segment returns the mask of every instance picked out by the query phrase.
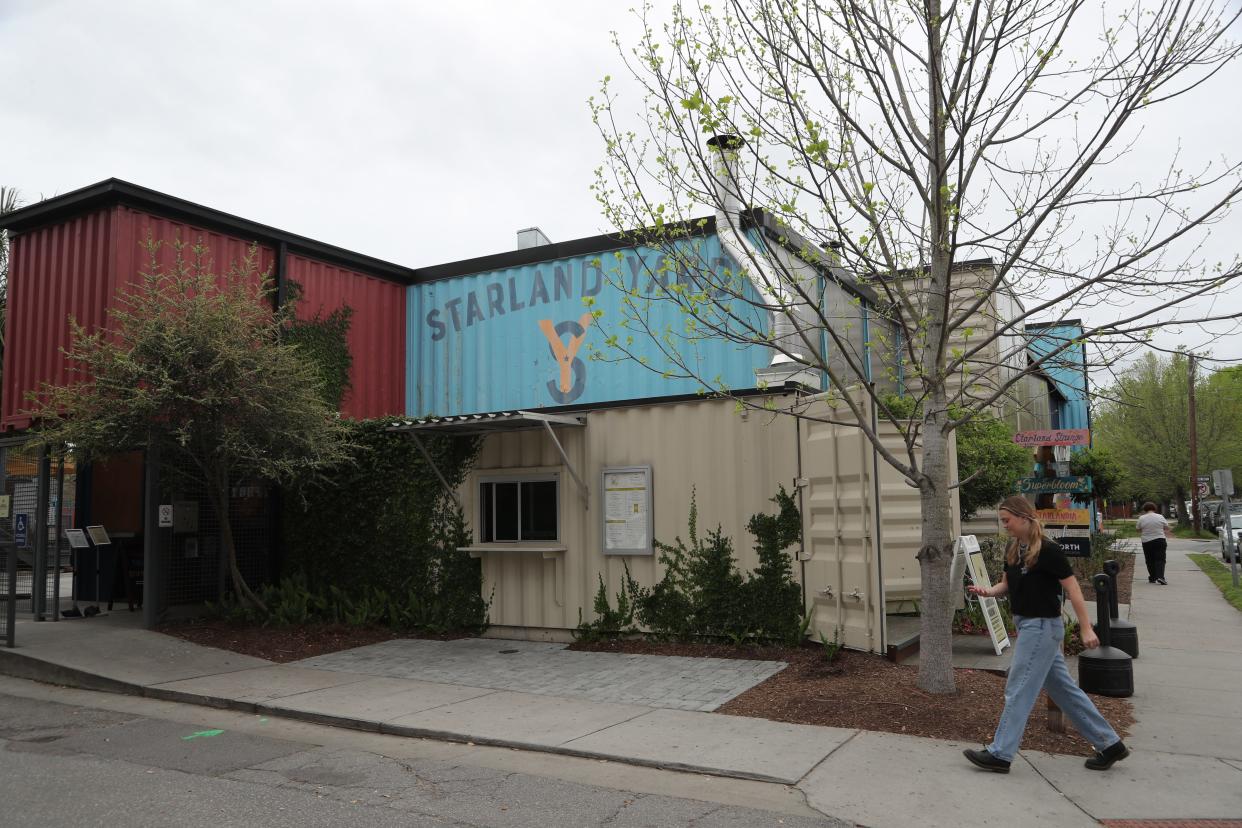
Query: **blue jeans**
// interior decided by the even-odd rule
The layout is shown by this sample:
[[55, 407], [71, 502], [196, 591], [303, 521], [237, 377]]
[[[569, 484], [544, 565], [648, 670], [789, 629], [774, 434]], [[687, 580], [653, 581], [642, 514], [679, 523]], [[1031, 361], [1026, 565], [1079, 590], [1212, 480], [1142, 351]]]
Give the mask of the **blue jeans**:
[[1018, 751], [1027, 721], [1041, 689], [1045, 689], [1078, 732], [1099, 751], [1119, 742], [1119, 737], [1070, 675], [1061, 651], [1065, 625], [1061, 618], [1015, 617], [1017, 634], [1005, 690], [1005, 705], [992, 742], [987, 749], [994, 757], [1011, 762]]

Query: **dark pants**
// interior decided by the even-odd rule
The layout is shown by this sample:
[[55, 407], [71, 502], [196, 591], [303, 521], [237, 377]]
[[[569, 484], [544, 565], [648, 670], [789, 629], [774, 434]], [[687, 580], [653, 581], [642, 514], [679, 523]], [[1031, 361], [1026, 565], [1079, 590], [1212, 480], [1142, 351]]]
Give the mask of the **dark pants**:
[[1167, 541], [1163, 538], [1153, 540], [1142, 543], [1145, 562], [1150, 582], [1165, 577], [1165, 572]]

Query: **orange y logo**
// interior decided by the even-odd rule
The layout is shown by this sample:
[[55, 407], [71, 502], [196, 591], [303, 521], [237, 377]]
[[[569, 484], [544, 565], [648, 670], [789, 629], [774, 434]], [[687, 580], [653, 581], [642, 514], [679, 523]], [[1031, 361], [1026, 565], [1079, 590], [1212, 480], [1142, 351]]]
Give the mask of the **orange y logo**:
[[[559, 383], [549, 382], [547, 387], [555, 402], [563, 404], [571, 402], [579, 397], [584, 390], [586, 369], [584, 363], [576, 355], [585, 339], [586, 331], [593, 320], [593, 315], [588, 311], [576, 321], [570, 320], [554, 324], [550, 319], [539, 320], [539, 327], [548, 341], [551, 352], [559, 367]], [[570, 335], [567, 343], [561, 339], [566, 334]]]

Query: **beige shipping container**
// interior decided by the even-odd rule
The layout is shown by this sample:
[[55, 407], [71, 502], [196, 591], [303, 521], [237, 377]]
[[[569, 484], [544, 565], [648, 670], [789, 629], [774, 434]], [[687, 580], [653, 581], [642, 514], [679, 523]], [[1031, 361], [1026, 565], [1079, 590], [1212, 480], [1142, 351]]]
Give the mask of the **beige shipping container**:
[[[768, 411], [742, 410], [728, 398], [657, 402], [589, 410], [551, 423], [519, 419], [485, 435], [479, 457], [458, 494], [475, 537], [470, 552], [481, 559], [484, 597], [491, 596], [489, 636], [564, 641], [582, 618], [590, 620], [601, 577], [612, 601], [622, 588], [626, 566], [640, 585], [653, 586], [663, 575], [658, 552], [615, 554], [605, 552], [605, 470], [650, 468], [650, 532], [662, 543], [686, 538], [692, 497], [697, 506], [699, 535], [719, 527], [733, 542], [738, 569], [751, 572], [759, 563], [746, 525], [753, 514], [775, 510], [771, 499], [781, 486], [795, 494], [804, 519], [804, 543], [791, 550], [794, 576], [803, 584], [807, 609], [813, 610], [813, 634], [835, 635], [851, 648], [882, 652], [886, 644], [884, 580], [906, 601], [918, 593], [918, 492], [876, 454], [859, 428], [833, 426]], [[556, 504], [555, 531], [537, 540], [489, 542], [486, 511], [498, 496], [490, 484], [524, 481], [548, 493], [554, 480]], [[770, 406], [780, 408], [800, 399], [792, 393], [766, 396]], [[815, 401], [806, 412], [830, 415], [825, 402]], [[894, 446], [900, 439], [892, 426], [880, 431]]]

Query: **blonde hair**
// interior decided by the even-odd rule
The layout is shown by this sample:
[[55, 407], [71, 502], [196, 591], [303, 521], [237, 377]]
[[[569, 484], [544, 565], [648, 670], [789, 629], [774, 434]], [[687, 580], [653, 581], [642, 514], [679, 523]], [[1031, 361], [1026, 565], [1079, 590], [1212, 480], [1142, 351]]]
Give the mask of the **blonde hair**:
[[[1040, 522], [1031, 503], [1024, 497], [1015, 495], [1007, 498], [1000, 504], [999, 509], [1008, 512], [1017, 517], [1025, 519], [1030, 526], [1027, 540], [1028, 547], [1022, 558], [1022, 563], [1029, 569], [1036, 564], [1044, 537]], [[1006, 548], [1006, 565], [1016, 565], [1019, 561], [1019, 551], [1022, 540], [1014, 535], [1010, 540]]]

